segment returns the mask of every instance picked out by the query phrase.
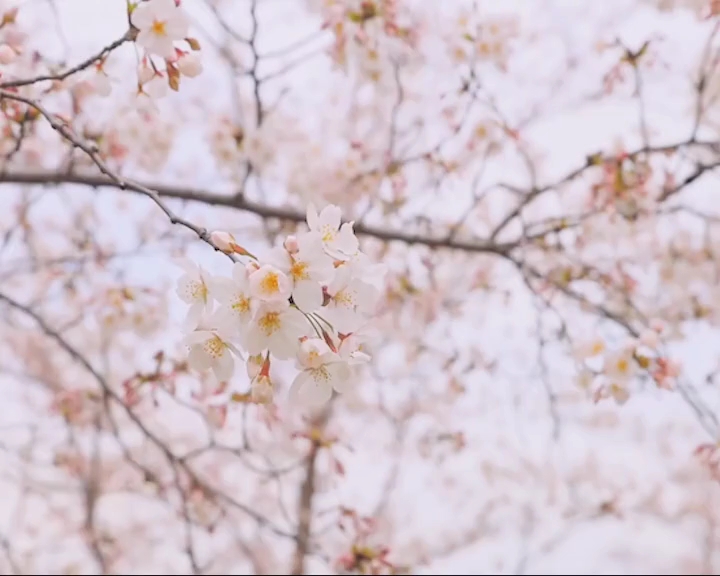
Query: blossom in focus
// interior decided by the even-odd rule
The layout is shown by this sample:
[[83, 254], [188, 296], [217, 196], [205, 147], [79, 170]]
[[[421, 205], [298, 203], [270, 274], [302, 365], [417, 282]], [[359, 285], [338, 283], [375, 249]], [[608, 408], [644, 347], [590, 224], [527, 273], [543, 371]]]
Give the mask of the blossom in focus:
[[181, 265], [185, 270], [185, 274], [178, 279], [176, 292], [180, 299], [190, 305], [185, 322], [185, 329], [190, 330], [195, 329], [204, 313], [209, 313], [212, 311], [213, 301], [210, 296], [209, 287], [209, 277], [202, 268], [191, 263], [182, 262]]
[[298, 352], [298, 367], [302, 370], [296, 377], [291, 387], [290, 394], [291, 398], [306, 406], [315, 407], [320, 406], [330, 400], [333, 390], [343, 393], [350, 382], [350, 368], [337, 354], [333, 353], [325, 342], [317, 337], [303, 341]]
[[287, 301], [291, 294], [292, 287], [290, 281], [286, 275], [275, 267], [267, 264], [260, 267], [256, 270], [250, 273], [249, 278], [250, 294], [259, 300], [267, 302], [278, 302]]
[[214, 315], [217, 323], [221, 328], [229, 333], [243, 337], [252, 318], [252, 303], [250, 294], [247, 269], [240, 263], [235, 263], [233, 267], [232, 278], [220, 277], [213, 277], [210, 284], [210, 290], [213, 297], [221, 304]]
[[323, 249], [323, 244], [318, 234], [310, 233], [298, 237], [295, 241], [298, 250], [292, 254], [284, 247], [275, 248], [271, 253], [270, 259], [277, 268], [286, 274], [292, 284], [292, 290], [291, 294], [294, 302], [300, 309], [306, 312], [314, 312], [322, 306], [323, 302], [322, 284], [326, 283], [332, 278], [334, 269], [332, 261]]
[[174, 42], [183, 39], [187, 36], [189, 28], [189, 22], [183, 10], [175, 4], [175, 0], [149, 0], [138, 5], [133, 11], [131, 17], [131, 22], [139, 31], [136, 39], [136, 43], [152, 54], [168, 59], [175, 58], [175, 51]]
[[341, 266], [336, 269], [336, 275], [327, 288], [329, 299], [324, 316], [338, 332], [346, 334], [353, 332], [361, 326], [372, 312], [379, 295], [378, 291], [372, 286], [352, 275], [352, 269], [348, 266]]
[[257, 354], [266, 350], [279, 359], [288, 359], [294, 356], [298, 348], [299, 338], [309, 333], [311, 326], [303, 314], [296, 308], [292, 307], [286, 302], [269, 302], [259, 306], [250, 325], [246, 339], [246, 347], [249, 354]]
[[327, 206], [318, 214], [314, 205], [310, 204], [307, 210], [307, 222], [311, 231], [318, 233], [328, 254], [338, 260], [347, 260], [358, 251], [359, 243], [353, 231], [353, 223], [346, 223], [341, 225], [341, 210], [336, 206]]
[[232, 376], [234, 369], [234, 362], [233, 353], [240, 355], [238, 350], [231, 343], [229, 337], [218, 330], [197, 330], [185, 337], [185, 344], [189, 346], [188, 363], [192, 369], [201, 372], [212, 370], [219, 382], [227, 382]]

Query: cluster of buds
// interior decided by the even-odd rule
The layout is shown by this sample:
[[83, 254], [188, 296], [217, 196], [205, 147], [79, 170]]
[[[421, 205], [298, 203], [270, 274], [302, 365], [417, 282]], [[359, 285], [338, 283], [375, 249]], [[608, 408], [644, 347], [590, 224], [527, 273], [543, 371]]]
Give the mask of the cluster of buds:
[[316, 408], [327, 402], [335, 391], [342, 392], [352, 383], [355, 365], [367, 362], [370, 357], [364, 350], [369, 334], [367, 326], [381, 292], [369, 281], [378, 270], [361, 251], [351, 223], [341, 224], [340, 208], [328, 206], [319, 213], [310, 205], [307, 214], [308, 231], [296, 236], [290, 236], [261, 259], [244, 249], [228, 232], [213, 232], [211, 239], [217, 248], [242, 260], [234, 263], [231, 277], [212, 276], [200, 267], [190, 263], [184, 264], [186, 273], [178, 280], [177, 294], [189, 307], [185, 325], [189, 333], [185, 340], [189, 348], [188, 363], [195, 370], [212, 372], [221, 386], [229, 382], [234, 372], [236, 358], [244, 358], [251, 383], [251, 395], [257, 403], [270, 403], [274, 397], [269, 368], [273, 360], [295, 360], [299, 371], [290, 390], [291, 400]]

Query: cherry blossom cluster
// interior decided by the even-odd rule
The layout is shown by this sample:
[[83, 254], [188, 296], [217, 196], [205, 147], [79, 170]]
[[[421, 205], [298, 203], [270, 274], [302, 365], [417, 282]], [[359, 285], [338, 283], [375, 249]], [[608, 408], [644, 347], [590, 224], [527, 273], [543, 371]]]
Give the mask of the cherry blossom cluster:
[[200, 372], [211, 371], [221, 387], [225, 387], [233, 375], [237, 358], [244, 358], [251, 383], [251, 399], [258, 403], [270, 403], [273, 397], [270, 367], [272, 360], [295, 360], [299, 371], [290, 390], [290, 399], [309, 406], [321, 406], [331, 398], [333, 391], [342, 392], [352, 383], [356, 365], [370, 360], [365, 350], [370, 332], [367, 327], [380, 293], [373, 283], [381, 269], [361, 252], [351, 223], [341, 224], [341, 210], [335, 206], [327, 206], [319, 214], [312, 204], [307, 211], [308, 231], [295, 236], [289, 236], [260, 259], [239, 245], [228, 232], [216, 231], [210, 236], [215, 246], [241, 260], [234, 263], [231, 277], [214, 276], [192, 263], [184, 264], [185, 272], [178, 281], [177, 294], [189, 306], [185, 326], [190, 332], [184, 339], [189, 348], [188, 362], [191, 368]]
[[[134, 5], [131, 10], [130, 19], [135, 32], [135, 42], [147, 52], [138, 70], [138, 80], [139, 90], [154, 98], [163, 97], [169, 88], [178, 91], [181, 76], [192, 78], [198, 76], [202, 71], [202, 63], [198, 54], [201, 46], [197, 40], [189, 36], [189, 20], [180, 4], [180, 0], [147, 0]], [[164, 71], [158, 66], [153, 57], [164, 60]], [[190, 50], [178, 46], [183, 41]]]
[[663, 326], [658, 323], [642, 333], [638, 338], [629, 340], [624, 346], [608, 350], [605, 342], [599, 338], [585, 342], [576, 350], [576, 355], [581, 364], [579, 372], [579, 383], [582, 388], [590, 390], [596, 402], [603, 399], [612, 398], [619, 404], [623, 404], [629, 399], [632, 382], [639, 378], [648, 377], [660, 388], [671, 389], [680, 372], [679, 366], [660, 352], [661, 335], [664, 330]]

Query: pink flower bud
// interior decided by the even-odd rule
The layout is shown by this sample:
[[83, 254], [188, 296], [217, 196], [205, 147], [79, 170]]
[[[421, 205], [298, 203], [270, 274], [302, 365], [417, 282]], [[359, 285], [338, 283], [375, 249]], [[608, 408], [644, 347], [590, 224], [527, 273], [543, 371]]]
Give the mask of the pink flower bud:
[[202, 62], [199, 55], [195, 53], [186, 53], [179, 58], [177, 62], [177, 67], [182, 75], [191, 78], [195, 77], [201, 74], [203, 70]]
[[299, 250], [299, 245], [296, 237], [291, 235], [286, 238], [284, 244], [284, 248], [291, 254], [296, 254]]
[[17, 55], [15, 51], [7, 44], [2, 44], [0, 47], [0, 64], [7, 65], [12, 63], [15, 59]]
[[236, 244], [234, 237], [230, 233], [223, 231], [213, 231], [210, 235], [210, 239], [215, 246], [221, 250], [225, 252], [230, 253], [234, 251], [234, 247]]

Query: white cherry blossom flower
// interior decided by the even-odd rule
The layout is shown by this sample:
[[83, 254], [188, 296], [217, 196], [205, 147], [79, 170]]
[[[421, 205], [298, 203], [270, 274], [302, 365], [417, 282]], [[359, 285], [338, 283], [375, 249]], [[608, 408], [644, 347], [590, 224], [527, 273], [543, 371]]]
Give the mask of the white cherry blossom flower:
[[299, 344], [299, 338], [309, 333], [311, 326], [302, 313], [296, 308], [289, 306], [288, 302], [269, 302], [261, 304], [255, 314], [248, 331], [246, 338], [246, 348], [249, 354], [258, 354], [266, 350], [279, 359], [288, 359], [294, 356]]
[[186, 272], [178, 279], [176, 293], [185, 302], [190, 305], [184, 324], [186, 330], [192, 330], [197, 327], [204, 313], [208, 314], [212, 311], [213, 301], [209, 292], [209, 277], [205, 271], [200, 267], [190, 262], [181, 262], [180, 265]]
[[345, 391], [350, 380], [351, 373], [347, 364], [337, 354], [333, 353], [325, 342], [317, 337], [303, 341], [298, 352], [298, 367], [302, 370], [295, 379], [291, 387], [290, 394], [291, 400], [310, 407], [320, 407], [331, 399], [333, 389], [341, 393]]
[[175, 53], [174, 42], [185, 38], [188, 34], [189, 22], [183, 10], [175, 4], [175, 0], [151, 0], [140, 3], [133, 11], [131, 17], [132, 24], [139, 30], [136, 40], [137, 44], [141, 46], [151, 54], [157, 55], [167, 59], [174, 59]]
[[331, 205], [327, 206], [318, 214], [314, 204], [309, 204], [307, 211], [307, 222], [311, 231], [318, 233], [328, 254], [338, 260], [347, 260], [358, 252], [359, 244], [354, 234], [352, 222], [341, 225], [341, 210], [337, 206]]
[[336, 270], [336, 275], [327, 288], [329, 300], [324, 310], [325, 319], [332, 324], [337, 332], [347, 334], [356, 330], [364, 323], [366, 318], [372, 311], [379, 295], [378, 291], [372, 286], [353, 276], [350, 266], [339, 266]]
[[291, 255], [285, 247], [275, 248], [270, 255], [270, 261], [280, 270], [285, 273], [292, 283], [292, 290], [291, 294], [294, 302], [300, 309], [306, 312], [313, 312], [319, 309], [323, 303], [322, 285], [332, 279], [334, 268], [331, 258], [324, 251], [322, 241], [317, 233], [309, 233], [296, 238], [297, 251]]
[[624, 384], [635, 376], [638, 366], [632, 355], [632, 351], [624, 349], [608, 354], [605, 359], [603, 372], [610, 378], [612, 382], [618, 385]]
[[289, 300], [292, 289], [291, 283], [287, 276], [281, 271], [272, 265], [266, 264], [251, 272], [249, 276], [249, 282], [250, 292], [253, 297], [265, 302], [280, 302]]
[[229, 336], [216, 329], [197, 330], [185, 337], [185, 344], [189, 346], [188, 363], [191, 368], [200, 372], [212, 370], [219, 382], [227, 382], [232, 376], [234, 369], [234, 362], [233, 353], [240, 356], [240, 352], [231, 344]]
[[242, 263], [235, 263], [233, 267], [232, 278], [220, 277], [213, 277], [210, 282], [210, 293], [221, 304], [215, 314], [217, 324], [224, 330], [231, 334], [238, 335], [242, 338], [245, 334], [252, 318], [253, 307], [250, 292], [247, 269]]

